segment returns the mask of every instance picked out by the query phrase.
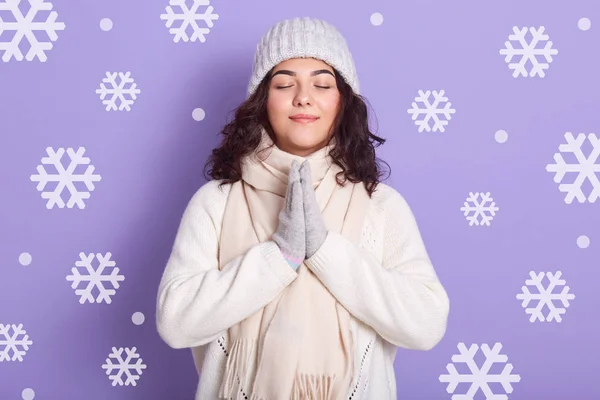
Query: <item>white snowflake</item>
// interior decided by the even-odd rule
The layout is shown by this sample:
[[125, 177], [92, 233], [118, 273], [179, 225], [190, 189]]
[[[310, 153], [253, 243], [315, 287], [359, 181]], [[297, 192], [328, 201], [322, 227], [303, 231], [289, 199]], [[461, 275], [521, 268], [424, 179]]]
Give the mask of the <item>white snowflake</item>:
[[[96, 93], [100, 95], [102, 102], [106, 107], [106, 111], [121, 111], [123, 110], [130, 111], [133, 104], [141, 90], [137, 86], [129, 71], [124, 73], [122, 72], [106, 72], [106, 76], [100, 85], [100, 89], [96, 89]], [[106, 99], [105, 98], [108, 94], [110, 97]], [[117, 82], [117, 75], [119, 78], [119, 82]], [[127, 83], [130, 86], [126, 87]]]
[[[459, 343], [457, 347], [460, 353], [452, 356], [452, 363], [447, 364], [446, 368], [449, 374], [439, 375], [439, 381], [448, 383], [446, 390], [449, 393], [454, 393], [460, 383], [470, 383], [469, 388], [466, 394], [453, 394], [451, 400], [473, 400], [480, 389], [487, 400], [508, 400], [507, 394], [494, 394], [489, 385], [491, 383], [500, 383], [505, 393], [512, 393], [513, 389], [512, 383], [520, 381], [520, 375], [511, 373], [513, 369], [512, 364], [507, 363], [508, 359], [506, 355], [499, 354], [502, 347], [502, 343], [495, 343], [492, 349], [486, 344], [482, 344], [481, 349], [485, 357], [483, 364], [480, 368], [475, 361], [475, 357], [479, 349], [479, 345], [473, 344], [467, 349], [464, 343]], [[468, 368], [470, 373], [466, 374], [459, 374], [453, 363], [465, 363]], [[491, 374], [490, 371], [494, 363], [506, 363], [500, 374]]]
[[[433, 130], [434, 132], [439, 131], [444, 132], [449, 120], [451, 119], [451, 114], [455, 114], [455, 110], [451, 108], [451, 104], [446, 96], [444, 90], [436, 91], [428, 91], [419, 90], [418, 95], [412, 103], [412, 107], [406, 111], [410, 114], [412, 114], [412, 119], [419, 128], [419, 132], [425, 131], [429, 132]], [[416, 119], [423, 114], [424, 115], [424, 119], [418, 120]], [[431, 95], [433, 95], [433, 102], [428, 101]], [[430, 120], [434, 121], [433, 128], [430, 124]], [[418, 103], [422, 103], [423, 108], [419, 108]], [[445, 119], [440, 119], [441, 114]], [[444, 104], [443, 108], [440, 106]]]
[[[0, 323], [0, 362], [7, 361], [16, 361], [23, 362], [23, 357], [29, 349], [29, 346], [33, 343], [23, 328], [23, 324], [16, 325], [14, 324], [7, 324], [5, 325]], [[11, 329], [13, 334], [9, 334]], [[12, 357], [10, 353], [12, 350]]]
[[[104, 256], [98, 252], [96, 255], [99, 264], [97, 268], [92, 267], [92, 260], [95, 258], [93, 253], [87, 255], [82, 252], [80, 255], [80, 261], [75, 262], [76, 267], [71, 268], [72, 274], [67, 276], [66, 280], [72, 282], [71, 287], [75, 289], [75, 294], [80, 296], [79, 304], [84, 304], [86, 301], [92, 303], [100, 303], [103, 301], [110, 305], [112, 299], [110, 298], [116, 294], [116, 289], [120, 287], [119, 282], [125, 280], [124, 276], [119, 274], [119, 270], [114, 261], [110, 260], [112, 254], [108, 251]], [[78, 290], [78, 285], [82, 282], [88, 283], [82, 288]], [[95, 300], [92, 291], [97, 288], [98, 294]], [[112, 285], [112, 289], [105, 287], [104, 282]], [[84, 274], [80, 274], [78, 268], [83, 268]], [[111, 269], [109, 274], [108, 272], [109, 267]]]
[[[531, 314], [529, 321], [534, 322], [537, 320], [550, 322], [554, 320], [558, 323], [562, 321], [561, 315], [565, 313], [570, 304], [568, 300], [572, 300], [576, 297], [573, 293], [569, 293], [570, 288], [565, 285], [565, 280], [561, 279], [562, 273], [560, 270], [554, 274], [550, 272], [537, 274], [531, 270], [529, 274], [531, 279], [526, 280], [526, 286], [522, 286], [522, 293], [517, 294], [516, 298], [522, 301], [522, 307], [525, 308], [527, 314]], [[557, 286], [563, 286], [561, 293], [552, 293]], [[537, 289], [538, 293], [531, 293], [527, 286], [533, 286]], [[548, 313], [546, 317], [541, 313], [545, 305], [549, 309]], [[549, 283], [545, 289], [543, 281], [545, 275], [548, 279]], [[557, 307], [554, 303], [555, 300], [561, 302], [563, 307]], [[527, 307], [531, 301], [538, 303], [533, 307]]]
[[[549, 68], [549, 64], [553, 60], [552, 56], [558, 54], [558, 50], [552, 47], [553, 43], [549, 40], [549, 36], [544, 34], [545, 28], [542, 26], [538, 28], [532, 27], [521, 27], [513, 26], [513, 34], [509, 35], [509, 40], [505, 42], [505, 48], [501, 49], [499, 53], [505, 56], [505, 62], [509, 64], [509, 69], [513, 70], [513, 77], [526, 76], [536, 77], [534, 76], [545, 77], [545, 70]], [[514, 48], [511, 41], [518, 41], [521, 48]], [[544, 48], [536, 48], [540, 42], [546, 42]], [[511, 62], [514, 57], [520, 57], [519, 62]], [[531, 35], [531, 41], [528, 43], [527, 36], [528, 31]], [[526, 69], [528, 61], [531, 65], [531, 70]], [[538, 56], [543, 57], [545, 62], [539, 60]]]
[[[90, 192], [95, 189], [94, 182], [101, 181], [101, 176], [94, 173], [95, 167], [89, 164], [91, 160], [87, 157], [83, 157], [86, 148], [80, 147], [76, 151], [72, 148], [65, 149], [71, 162], [65, 167], [62, 163], [62, 158], [65, 152], [64, 148], [59, 148], [56, 152], [52, 147], [45, 148], [48, 156], [41, 159], [42, 165], [37, 166], [38, 173], [30, 175], [30, 180], [37, 183], [37, 190], [42, 192], [41, 197], [48, 200], [46, 204], [47, 209], [52, 209], [55, 205], [60, 208], [64, 208], [65, 204], [61, 196], [65, 187], [71, 195], [66, 205], [68, 208], [72, 208], [76, 205], [81, 209], [85, 208], [84, 199], [90, 199]], [[75, 169], [81, 165], [89, 165], [83, 173], [76, 174]], [[56, 173], [49, 174], [43, 165], [51, 165], [56, 169]], [[53, 190], [44, 190], [49, 181], [57, 183]], [[81, 182], [86, 185], [86, 191], [79, 190], [74, 184]]]
[[[29, 7], [27, 12], [24, 16], [19, 6], [22, 0], [0, 0], [0, 51], [5, 51], [1, 59], [5, 62], [9, 62], [13, 56], [18, 61], [23, 61], [23, 54], [20, 49], [21, 44], [24, 38], [26, 38], [30, 46], [25, 57], [26, 61], [32, 61], [36, 56], [41, 63], [47, 60], [46, 52], [53, 48], [53, 42], [57, 40], [58, 36], [56, 31], [65, 30], [65, 24], [61, 22], [56, 22], [57, 16], [56, 11], [47, 12], [53, 9], [53, 4], [42, 0], [29, 0]], [[4, 31], [13, 31], [14, 35], [10, 41], [2, 41], [1, 36]], [[38, 14], [43, 15], [47, 14], [46, 20], [39, 21], [35, 21]], [[8, 21], [2, 19], [3, 11], [9, 11]], [[47, 36], [50, 41], [39, 41], [38, 38], [42, 38]], [[37, 35], [36, 37], [35, 32], [44, 32]]]
[[[101, 367], [106, 370], [106, 373], [112, 382], [112, 386], [121, 385], [119, 386], [128, 385], [136, 386], [140, 376], [147, 367], [142, 361], [137, 351], [136, 347], [131, 348], [119, 348], [113, 347], [112, 352]], [[126, 359], [123, 358], [123, 350], [126, 354]], [[125, 375], [126, 379], [123, 383], [123, 375]], [[116, 373], [111, 375], [115, 369]], [[113, 363], [113, 358], [117, 362]]]
[[[213, 13], [214, 9], [210, 4], [210, 0], [192, 0], [192, 6], [189, 8], [187, 4], [188, 0], [169, 0], [169, 6], [166, 7], [166, 13], [160, 15], [161, 20], [166, 20], [166, 27], [169, 28], [169, 33], [174, 35], [173, 41], [177, 43], [182, 39], [185, 43], [189, 41], [194, 42], [198, 40], [202, 43], [206, 41], [206, 35], [210, 32], [210, 28], [214, 26], [213, 20], [217, 20], [219, 15]], [[179, 27], [171, 27], [176, 20], [181, 20]], [[202, 20], [207, 27], [199, 27], [197, 21]], [[206, 7], [203, 13], [198, 13], [198, 10], [201, 6]], [[171, 6], [179, 7], [180, 13], [176, 13]], [[190, 26], [192, 29], [192, 34], [189, 38], [187, 31]]]
[[476, 193], [470, 192], [468, 197], [464, 203], [464, 206], [460, 208], [466, 218], [469, 222], [469, 226], [478, 225], [483, 225], [490, 226], [491, 221], [499, 209], [491, 197], [489, 192], [484, 193], [474, 192]]
[[[574, 197], [581, 203], [586, 202], [586, 197], [583, 192], [582, 187], [586, 180], [591, 184], [592, 190], [587, 199], [590, 203], [594, 203], [600, 196], [600, 181], [597, 173], [600, 173], [600, 139], [593, 133], [588, 134], [587, 139], [593, 147], [587, 159], [583, 153], [582, 147], [587, 136], [581, 132], [576, 139], [570, 131], [564, 135], [567, 143], [559, 145], [559, 153], [554, 154], [555, 163], [546, 165], [546, 171], [555, 173], [554, 178], [554, 183], [560, 183], [558, 191], [567, 193], [564, 200], [568, 204], [572, 203]], [[570, 153], [574, 155], [577, 163], [569, 164], [566, 163], [561, 153]], [[577, 175], [573, 183], [561, 183], [566, 173], [576, 173]]]

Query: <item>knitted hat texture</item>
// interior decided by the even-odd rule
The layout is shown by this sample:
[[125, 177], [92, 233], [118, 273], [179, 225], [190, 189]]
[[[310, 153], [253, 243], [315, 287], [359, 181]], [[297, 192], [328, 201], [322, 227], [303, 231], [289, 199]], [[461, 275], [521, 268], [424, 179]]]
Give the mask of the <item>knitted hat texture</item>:
[[337, 70], [351, 87], [355, 93], [359, 94], [359, 84], [352, 55], [343, 36], [335, 27], [325, 21], [306, 17], [282, 21], [271, 27], [258, 44], [255, 53], [252, 73], [248, 87], [248, 95], [252, 94], [269, 71], [283, 61], [294, 58], [314, 58], [325, 62]]

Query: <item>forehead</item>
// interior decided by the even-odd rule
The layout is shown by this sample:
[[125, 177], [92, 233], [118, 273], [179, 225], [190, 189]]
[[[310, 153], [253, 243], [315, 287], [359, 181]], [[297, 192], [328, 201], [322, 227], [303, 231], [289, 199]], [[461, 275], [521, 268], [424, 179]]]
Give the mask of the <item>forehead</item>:
[[275, 72], [279, 70], [289, 70], [294, 71], [299, 73], [306, 72], [310, 72], [315, 70], [324, 69], [328, 70], [333, 72], [333, 68], [326, 63], [320, 60], [312, 58], [292, 58], [284, 61], [280, 63], [275, 67], [273, 71]]

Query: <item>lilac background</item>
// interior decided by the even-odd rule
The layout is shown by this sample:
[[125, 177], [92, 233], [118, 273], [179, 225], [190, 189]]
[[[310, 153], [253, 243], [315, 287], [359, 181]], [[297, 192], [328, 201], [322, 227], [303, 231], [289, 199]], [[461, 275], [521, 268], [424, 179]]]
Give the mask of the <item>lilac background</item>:
[[[2, 187], [0, 214], [0, 324], [23, 324], [33, 343], [22, 362], [0, 362], [0, 400], [20, 399], [23, 388], [34, 388], [37, 399], [75, 400], [192, 399], [197, 379], [189, 350], [171, 350], [157, 336], [154, 321], [156, 291], [182, 212], [193, 193], [203, 184], [202, 167], [232, 109], [244, 99], [256, 42], [270, 25], [282, 19], [307, 15], [326, 19], [338, 27], [346, 37], [355, 58], [362, 90], [377, 115], [373, 128], [388, 141], [377, 153], [393, 167], [389, 183], [405, 196], [412, 208], [437, 271], [449, 294], [451, 306], [447, 335], [430, 353], [399, 350], [395, 365], [399, 399], [451, 399], [440, 379], [459, 344], [501, 343], [520, 380], [509, 399], [599, 399], [600, 353], [597, 286], [600, 278], [600, 202], [567, 204], [546, 168], [567, 132], [597, 133], [600, 126], [597, 94], [599, 86], [600, 7], [591, 0], [563, 2], [529, 1], [420, 0], [351, 2], [340, 0], [274, 1], [212, 1], [219, 18], [205, 43], [175, 43], [160, 19], [168, 0], [82, 2], [53, 0], [54, 9], [65, 26], [46, 61], [0, 62], [0, 180]], [[83, 147], [102, 178], [84, 208], [48, 208], [30, 178], [48, 147]], [[81, 252], [110, 252], [125, 277], [111, 304], [81, 304], [65, 278]], [[558, 52], [544, 78], [514, 78], [499, 52], [514, 26], [544, 26]], [[561, 271], [575, 297], [561, 322], [531, 323], [516, 297], [531, 271]], [[456, 111], [445, 132], [419, 132], [406, 111], [419, 90], [445, 90]], [[106, 111], [95, 91], [107, 71], [130, 71], [142, 93], [129, 112]], [[136, 386], [113, 386], [101, 367], [113, 346], [136, 347], [147, 367]], [[460, 209], [470, 191], [490, 191], [500, 210], [490, 226], [469, 226]], [[582, 32], [576, 24], [581, 17], [591, 18], [593, 28]], [[193, 108], [204, 108], [207, 117], [199, 123], [191, 118]], [[508, 141], [500, 145], [493, 138], [499, 128], [508, 131]], [[383, 13], [384, 24], [375, 27], [368, 20], [373, 12]], [[107, 33], [99, 28], [100, 19], [110, 17], [115, 27]], [[139, 327], [131, 322], [133, 312], [144, 312], [146, 322]], [[587, 235], [592, 243], [584, 250], [575, 244], [579, 235]], [[28, 252], [34, 257], [30, 266], [19, 265], [20, 253]], [[480, 391], [474, 399], [486, 398]]]

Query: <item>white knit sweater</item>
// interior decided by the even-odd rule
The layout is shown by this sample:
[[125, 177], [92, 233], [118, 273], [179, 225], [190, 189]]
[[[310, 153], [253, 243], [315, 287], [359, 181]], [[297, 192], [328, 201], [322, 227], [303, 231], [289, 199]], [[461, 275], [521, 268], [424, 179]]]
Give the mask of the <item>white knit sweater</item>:
[[[449, 305], [448, 297], [432, 266], [413, 215], [404, 198], [390, 186], [380, 183], [372, 198], [366, 217], [359, 246], [354, 245], [341, 235], [330, 232], [320, 250], [306, 262], [309, 267], [352, 316], [351, 325], [356, 365], [353, 385], [346, 398], [352, 400], [396, 400], [396, 382], [393, 366], [397, 347], [426, 351], [437, 344], [445, 334]], [[268, 241], [257, 245], [233, 260], [221, 270], [218, 269], [218, 245], [224, 211], [230, 185], [218, 187], [220, 181], [214, 180], [203, 185], [192, 197], [182, 217], [171, 254], [160, 282], [157, 299], [157, 329], [162, 339], [173, 349], [190, 348], [200, 377], [195, 400], [216, 400], [227, 357], [228, 339], [227, 329], [264, 307], [292, 282], [297, 274], [285, 261], [274, 242]]]

